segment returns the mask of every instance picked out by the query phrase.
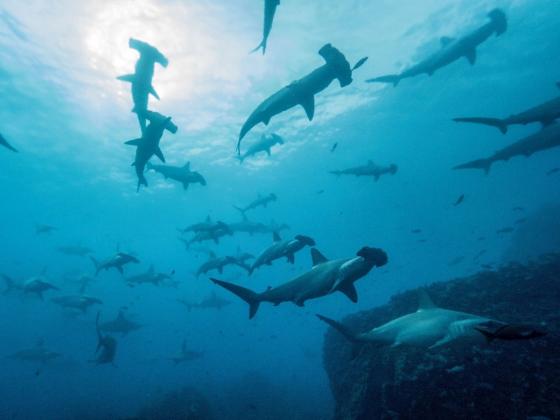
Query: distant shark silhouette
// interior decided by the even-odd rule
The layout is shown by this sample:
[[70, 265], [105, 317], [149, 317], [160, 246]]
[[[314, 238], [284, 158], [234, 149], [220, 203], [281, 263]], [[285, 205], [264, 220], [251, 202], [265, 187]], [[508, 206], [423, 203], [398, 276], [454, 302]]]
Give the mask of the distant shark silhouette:
[[109, 321], [99, 324], [99, 330], [104, 332], [113, 333], [120, 333], [124, 336], [133, 331], [140, 329], [142, 326], [141, 324], [134, 322], [126, 318], [123, 311], [119, 310], [117, 317], [113, 320]]
[[171, 117], [167, 117], [157, 112], [148, 111], [143, 113], [150, 122], [144, 131], [142, 137], [125, 142], [126, 145], [135, 146], [136, 148], [135, 160], [132, 164], [136, 169], [136, 173], [138, 178], [137, 191], [139, 191], [141, 185], [148, 186], [147, 180], [144, 175], [145, 166], [154, 155], [158, 157], [161, 161], [165, 163], [165, 158], [160, 147], [160, 142], [164, 132], [166, 130], [172, 133], [176, 133], [178, 129], [176, 125], [171, 122]]
[[[462, 117], [452, 119], [456, 122], [461, 122], [481, 124], [492, 126], [497, 128], [504, 134], [507, 132], [510, 125], [526, 125], [532, 123], [539, 122], [544, 127], [553, 124], [560, 116], [560, 96], [551, 100], [521, 112], [502, 119], [497, 118], [477, 117]], [[560, 82], [558, 86], [560, 89]]]
[[190, 162], [187, 162], [184, 166], [180, 167], [167, 165], [158, 165], [148, 162], [146, 166], [147, 170], [153, 170], [163, 175], [166, 180], [168, 178], [180, 182], [183, 186], [184, 190], [188, 190], [189, 184], [197, 183], [203, 186], [207, 185], [205, 178], [198, 172], [190, 170]]
[[12, 151], [17, 153], [19, 151], [16, 149], [0, 134], [0, 145]]
[[271, 265], [273, 261], [285, 257], [289, 263], [294, 264], [295, 260], [295, 254], [300, 251], [306, 246], [312, 247], [316, 245], [315, 241], [310, 237], [302, 235], [296, 235], [292, 240], [282, 240], [278, 232], [273, 232], [273, 243], [258, 255], [249, 270], [249, 274], [252, 274], [254, 270], [264, 265]]
[[280, 0], [264, 0], [264, 14], [263, 35], [261, 43], [251, 52], [255, 52], [262, 48], [262, 54], [264, 55], [266, 51], [268, 39], [271, 31], [274, 18], [277, 7], [280, 5]]
[[268, 156], [271, 156], [271, 148], [277, 144], [281, 145], [284, 144], [283, 138], [278, 135], [274, 134], [260, 136], [260, 140], [252, 144], [248, 149], [243, 155], [237, 156], [241, 164], [244, 160], [261, 152], [266, 152]]
[[96, 319], [96, 330], [98, 339], [98, 343], [96, 348], [96, 352], [97, 358], [91, 361], [92, 362], [98, 365], [103, 364], [110, 364], [115, 365], [114, 360], [116, 355], [117, 347], [117, 341], [112, 337], [108, 335], [103, 335], [100, 328], [99, 322], [100, 316], [100, 312], [98, 312]]
[[507, 21], [505, 13], [499, 9], [494, 9], [488, 15], [491, 21], [478, 29], [461, 38], [457, 39], [446, 37], [441, 38], [441, 48], [438, 52], [417, 64], [405, 70], [401, 74], [388, 75], [367, 80], [366, 82], [371, 83], [377, 82], [386, 83], [392, 83], [395, 87], [403, 79], [417, 76], [422, 74], [433, 75], [437, 70], [446, 66], [464, 57], [468, 60], [471, 65], [474, 65], [476, 61], [476, 48], [494, 34], [498, 37], [507, 30]]
[[498, 161], [507, 161], [516, 156], [524, 156], [528, 157], [537, 152], [560, 146], [560, 124], [557, 123], [547, 126], [539, 132], [524, 138], [496, 152], [491, 157], [479, 159], [454, 167], [453, 169], [482, 169], [487, 175], [493, 164]]
[[393, 175], [397, 173], [398, 169], [397, 165], [393, 164], [386, 166], [382, 166], [376, 165], [373, 161], [369, 160], [366, 165], [349, 168], [348, 169], [331, 171], [330, 173], [339, 176], [344, 175], [367, 176], [372, 176], [376, 182], [381, 176], [385, 174], [389, 174]]
[[186, 340], [183, 340], [181, 348], [181, 353], [176, 356], [171, 358], [175, 365], [194, 360], [204, 357], [204, 353], [202, 352], [192, 351], [188, 350], [186, 344]]
[[155, 63], [158, 63], [164, 67], [168, 66], [168, 60], [158, 49], [142, 41], [130, 37], [129, 42], [129, 47], [138, 51], [141, 55], [135, 65], [135, 73], [117, 77], [119, 80], [131, 83], [131, 89], [134, 106], [132, 111], [136, 113], [138, 118], [142, 133], [144, 133], [146, 126], [146, 111], [148, 111], [148, 99], [150, 94], [159, 100], [159, 96], [155, 90], [152, 84]]

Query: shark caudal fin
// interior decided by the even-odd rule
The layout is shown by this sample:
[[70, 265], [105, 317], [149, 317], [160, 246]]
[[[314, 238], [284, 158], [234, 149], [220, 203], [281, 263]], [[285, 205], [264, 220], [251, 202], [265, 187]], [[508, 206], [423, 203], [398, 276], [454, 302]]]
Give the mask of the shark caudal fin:
[[471, 123], [487, 125], [495, 127], [499, 129], [502, 134], [506, 134], [508, 130], [508, 127], [504, 120], [495, 118], [473, 117], [460, 117], [458, 118], [454, 118], [453, 121], [461, 123], [462, 122], [467, 123]]
[[267, 40], [268, 39], [264, 38], [263, 39], [259, 45], [257, 47], [250, 51], [250, 54], [254, 53], [262, 49], [262, 55], [265, 55], [267, 44]]
[[488, 15], [495, 27], [496, 36], [499, 36], [504, 33], [507, 29], [507, 18], [504, 12], [500, 9], [493, 9]]
[[479, 159], [456, 166], [452, 169], [458, 170], [459, 169], [480, 169], [484, 171], [487, 175], [490, 171], [490, 169], [493, 162], [491, 159]]
[[252, 319], [255, 315], [259, 307], [260, 303], [260, 298], [258, 294], [248, 289], [226, 282], [214, 278], [210, 278], [212, 282], [222, 287], [236, 295], [243, 300], [249, 304], [249, 319]]
[[12, 291], [15, 287], [15, 283], [13, 280], [13, 279], [6, 275], [2, 274], [1, 276], [5, 283], [6, 288], [5, 289], [3, 293], [4, 294], [6, 294]]
[[388, 83], [392, 84], [395, 88], [399, 83], [401, 79], [401, 75], [385, 75], [387, 76], [383, 76], [366, 80], [366, 83]]
[[93, 256], [89, 256], [90, 259], [94, 265], [96, 273], [95, 271], [95, 273], [96, 277], [99, 273], [101, 268], [101, 266], [98, 260], [96, 260]]
[[350, 330], [349, 328], [338, 322], [326, 317], [319, 314], [315, 315], [322, 321], [326, 323], [333, 328], [343, 335], [347, 340], [353, 343], [361, 343], [365, 341], [360, 339], [358, 335]]

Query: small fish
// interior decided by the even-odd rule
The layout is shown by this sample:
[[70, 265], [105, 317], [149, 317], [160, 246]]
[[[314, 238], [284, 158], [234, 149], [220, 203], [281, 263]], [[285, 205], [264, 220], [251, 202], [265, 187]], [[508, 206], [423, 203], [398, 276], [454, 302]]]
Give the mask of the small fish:
[[332, 146], [330, 151], [331, 153], [335, 151], [336, 150], [338, 146], [338, 142], [335, 142]]
[[456, 201], [455, 200], [454, 206], [458, 206], [459, 205], [464, 201], [465, 195], [463, 194], [461, 195], [460, 195]]
[[552, 175], [556, 173], [560, 172], [560, 168], [559, 167], [555, 167], [557, 168], [554, 168], [548, 171], [546, 174], [548, 176]]
[[416, 234], [422, 233], [422, 230], [420, 229], [413, 229], [412, 228], [411, 233]]

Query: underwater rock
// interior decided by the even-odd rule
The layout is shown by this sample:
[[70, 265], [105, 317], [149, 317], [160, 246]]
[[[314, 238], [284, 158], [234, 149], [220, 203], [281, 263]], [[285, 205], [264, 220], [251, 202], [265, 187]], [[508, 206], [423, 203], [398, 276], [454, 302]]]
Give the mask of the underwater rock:
[[[469, 277], [431, 285], [425, 288], [436, 304], [446, 308], [494, 318], [506, 322], [539, 325], [548, 331], [548, 336], [535, 340], [508, 342], [493, 342], [489, 344], [464, 348], [452, 346], [427, 350], [415, 347], [395, 347], [367, 345], [357, 349], [332, 328], [326, 333], [324, 347], [324, 364], [336, 402], [335, 419], [497, 419], [560, 418], [560, 351], [560, 313], [558, 309], [560, 301], [560, 254], [552, 254], [526, 265], [511, 264], [494, 271], [485, 271]], [[349, 316], [342, 322], [356, 331], [365, 331], [417, 309], [417, 291], [409, 291], [393, 297], [388, 304]]]
[[530, 214], [525, 218], [524, 223], [517, 228], [513, 234], [511, 240], [511, 244], [504, 254], [503, 258], [504, 262], [515, 261], [524, 262], [543, 254], [551, 252], [556, 252], [560, 251], [560, 219], [558, 215], [560, 211], [560, 204], [550, 204], [540, 208], [534, 213]]
[[215, 418], [212, 413], [211, 407], [209, 403], [203, 395], [195, 389], [190, 387], [185, 387], [179, 391], [171, 392], [162, 397], [148, 403], [134, 419], [141, 420], [211, 420]]

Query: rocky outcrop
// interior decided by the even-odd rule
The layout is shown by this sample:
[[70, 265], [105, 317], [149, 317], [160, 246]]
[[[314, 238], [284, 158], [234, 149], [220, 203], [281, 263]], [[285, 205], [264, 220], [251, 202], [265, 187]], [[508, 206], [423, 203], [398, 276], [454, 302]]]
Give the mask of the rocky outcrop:
[[[486, 271], [470, 277], [432, 285], [425, 288], [436, 304], [446, 308], [483, 315], [506, 322], [540, 325], [549, 332], [546, 337], [534, 340], [509, 342], [497, 341], [484, 345], [459, 348], [452, 346], [428, 350], [411, 347], [364, 346], [354, 347], [332, 328], [326, 333], [324, 347], [324, 363], [336, 402], [335, 419], [526, 419], [541, 416], [552, 419], [560, 419], [560, 292], [560, 255], [549, 255], [528, 265], [508, 265], [496, 271]], [[417, 309], [417, 292], [411, 291], [393, 297], [388, 304], [347, 317], [343, 322], [356, 331], [365, 331]]]
[[139, 420], [210, 420], [214, 419], [209, 403], [203, 395], [194, 388], [186, 387], [179, 391], [169, 393], [161, 398], [148, 402], [146, 405], [134, 419]]

